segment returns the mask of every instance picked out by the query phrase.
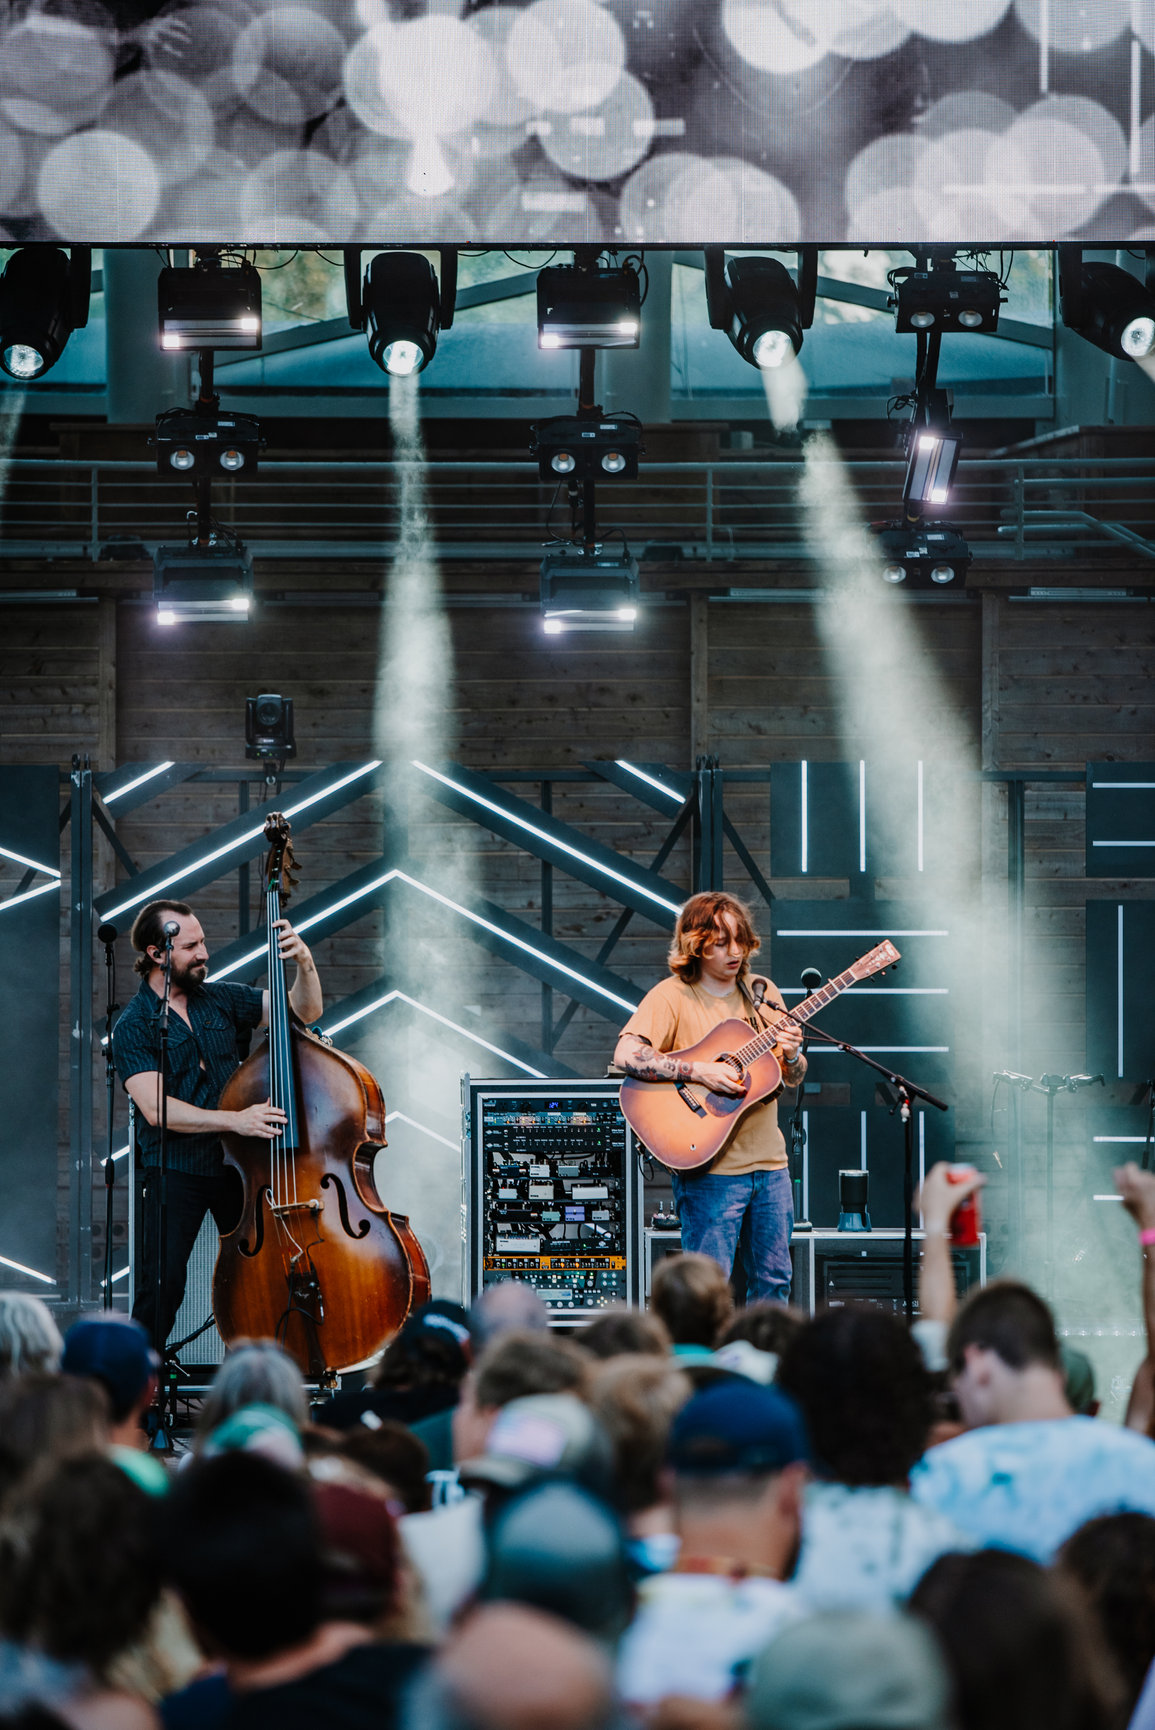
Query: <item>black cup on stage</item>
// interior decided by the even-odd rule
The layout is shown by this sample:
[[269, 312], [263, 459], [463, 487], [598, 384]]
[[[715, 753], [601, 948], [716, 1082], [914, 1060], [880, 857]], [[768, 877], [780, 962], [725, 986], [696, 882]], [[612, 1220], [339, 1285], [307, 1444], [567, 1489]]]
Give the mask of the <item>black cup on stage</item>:
[[840, 1213], [838, 1223], [838, 1232], [870, 1232], [872, 1228], [867, 1205], [869, 1173], [866, 1169], [839, 1170]]

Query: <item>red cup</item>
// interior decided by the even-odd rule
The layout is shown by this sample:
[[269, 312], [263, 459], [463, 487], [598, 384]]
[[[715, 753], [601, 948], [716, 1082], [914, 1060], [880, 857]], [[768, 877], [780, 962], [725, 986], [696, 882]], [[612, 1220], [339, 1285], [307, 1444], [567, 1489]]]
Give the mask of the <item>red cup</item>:
[[[961, 1202], [952, 1215], [950, 1236], [952, 1244], [957, 1247], [978, 1247], [981, 1228], [981, 1204], [978, 1190]], [[951, 1183], [961, 1183], [975, 1175], [977, 1168], [968, 1164], [953, 1164], [948, 1166], [947, 1177]]]

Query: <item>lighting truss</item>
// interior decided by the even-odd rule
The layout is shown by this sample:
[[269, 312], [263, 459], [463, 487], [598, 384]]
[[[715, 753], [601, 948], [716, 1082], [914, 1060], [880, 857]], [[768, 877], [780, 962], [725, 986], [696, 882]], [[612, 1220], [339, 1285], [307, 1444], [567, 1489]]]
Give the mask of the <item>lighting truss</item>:
[[637, 618], [640, 591], [637, 561], [627, 552], [612, 553], [601, 547], [592, 548], [565, 546], [547, 552], [540, 566], [540, 593], [545, 632], [554, 634], [571, 631], [632, 631]]
[[35, 246], [18, 249], [8, 260], [0, 277], [0, 368], [20, 383], [31, 383], [48, 371], [59, 359], [72, 332], [88, 324], [91, 282], [91, 247], [72, 247], [70, 255], [55, 246]]
[[1005, 299], [1000, 278], [995, 272], [978, 269], [958, 270], [953, 258], [936, 260], [933, 268], [901, 267], [888, 274], [893, 292], [889, 302], [896, 315], [895, 330], [900, 333], [939, 331], [978, 334], [997, 332], [1000, 308]]
[[1058, 250], [1060, 265], [1060, 313], [1065, 326], [1108, 354], [1120, 359], [1141, 360], [1155, 353], [1155, 273], [1150, 272], [1146, 284], [1121, 267], [1104, 261], [1083, 261], [1080, 247], [1061, 246]]
[[183, 621], [218, 622], [241, 622], [250, 616], [253, 594], [253, 573], [251, 557], [242, 547], [228, 545], [220, 547], [158, 547], [154, 557], [154, 594], [157, 622], [167, 627]]
[[882, 575], [884, 581], [895, 586], [902, 585], [909, 589], [942, 589], [952, 585], [961, 589], [971, 561], [970, 549], [962, 535], [951, 524], [934, 521], [917, 521], [905, 523], [891, 523], [876, 531], [883, 562]]
[[538, 460], [540, 478], [545, 481], [580, 481], [611, 478], [633, 479], [637, 477], [642, 428], [633, 414], [587, 415], [555, 417], [531, 426], [530, 455]]
[[200, 413], [185, 409], [172, 409], [158, 416], [153, 440], [159, 473], [169, 478], [179, 474], [194, 479], [209, 477], [222, 478], [255, 472], [263, 443], [258, 420], [253, 416], [237, 413]]
[[802, 346], [804, 331], [812, 326], [817, 292], [817, 248], [800, 249], [797, 284], [780, 260], [756, 255], [738, 255], [726, 260], [723, 248], [706, 248], [704, 254], [708, 317], [712, 328], [725, 331], [740, 357], [761, 370], [775, 369], [794, 357]]
[[164, 267], [158, 276], [158, 318], [160, 346], [167, 351], [199, 350], [259, 350], [262, 346], [262, 294], [260, 274], [248, 261], [224, 266], [215, 253], [206, 253], [191, 267]]
[[355, 1024], [395, 1002], [400, 1002], [535, 1078], [545, 1079], [547, 1072], [537, 1068], [471, 1029], [465, 1027], [395, 987], [373, 996], [336, 1020], [324, 1019], [321, 1024], [325, 1033], [334, 1038]]
[[349, 248], [343, 252], [347, 308], [351, 328], [367, 332], [370, 357], [382, 370], [393, 376], [407, 376], [421, 371], [433, 358], [439, 333], [452, 325], [456, 300], [457, 254], [453, 248], [440, 251], [440, 284], [430, 261], [421, 253], [394, 250], [381, 252], [372, 258], [362, 280], [360, 248]]
[[538, 343], [540, 349], [604, 348], [637, 348], [640, 338], [641, 294], [638, 273], [632, 266], [573, 265], [548, 266], [538, 273], [537, 286]]

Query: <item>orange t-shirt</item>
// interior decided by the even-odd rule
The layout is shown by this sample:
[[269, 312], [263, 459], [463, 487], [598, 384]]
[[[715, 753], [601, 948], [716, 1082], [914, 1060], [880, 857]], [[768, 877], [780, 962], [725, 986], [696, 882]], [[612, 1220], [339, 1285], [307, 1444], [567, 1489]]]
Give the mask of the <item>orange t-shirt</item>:
[[[683, 1050], [701, 1040], [715, 1025], [732, 1018], [746, 1020], [748, 1005], [736, 985], [725, 997], [714, 996], [698, 985], [688, 985], [671, 975], [648, 992], [622, 1031], [643, 1036], [658, 1053]], [[748, 1108], [738, 1120], [735, 1129], [706, 1171], [726, 1175], [745, 1174], [756, 1170], [781, 1168], [787, 1164], [785, 1142], [778, 1124], [777, 1101], [763, 1100]], [[771, 1009], [786, 1009], [772, 981], [766, 989], [765, 1002]]]

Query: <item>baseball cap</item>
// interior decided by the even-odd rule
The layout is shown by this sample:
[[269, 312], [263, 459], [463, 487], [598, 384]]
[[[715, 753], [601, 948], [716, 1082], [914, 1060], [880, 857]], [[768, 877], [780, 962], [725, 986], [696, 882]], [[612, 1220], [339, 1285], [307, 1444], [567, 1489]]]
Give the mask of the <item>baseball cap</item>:
[[548, 1473], [574, 1476], [599, 1489], [612, 1475], [612, 1448], [608, 1438], [591, 1411], [574, 1394], [534, 1394], [510, 1402], [499, 1411], [490, 1430], [484, 1455], [461, 1464], [459, 1474], [463, 1483], [492, 1484], [502, 1488], [516, 1488]]
[[695, 1395], [681, 1408], [672, 1425], [667, 1455], [669, 1464], [679, 1474], [771, 1473], [810, 1457], [805, 1428], [800, 1410], [792, 1398], [777, 1387], [764, 1387], [747, 1378], [730, 1375], [718, 1380]]
[[65, 1336], [61, 1365], [62, 1373], [96, 1380], [103, 1384], [109, 1394], [113, 1421], [120, 1422], [127, 1417], [159, 1368], [159, 1360], [143, 1327], [124, 1315], [83, 1318], [72, 1325]]
[[944, 1664], [930, 1631], [908, 1614], [848, 1611], [823, 1613], [792, 1624], [759, 1653], [752, 1668], [745, 1707], [749, 1730], [948, 1730], [950, 1688]]
[[402, 1552], [397, 1527], [384, 1494], [342, 1482], [313, 1481], [312, 1494], [321, 1532], [325, 1606], [328, 1616], [353, 1620], [373, 1620], [394, 1607], [400, 1578]]
[[499, 1513], [489, 1533], [487, 1571], [480, 1590], [481, 1599], [517, 1601], [561, 1617], [597, 1638], [614, 1640], [622, 1633], [631, 1616], [634, 1598], [626, 1539], [617, 1517], [601, 1501], [577, 1483], [553, 1480], [527, 1488]]

